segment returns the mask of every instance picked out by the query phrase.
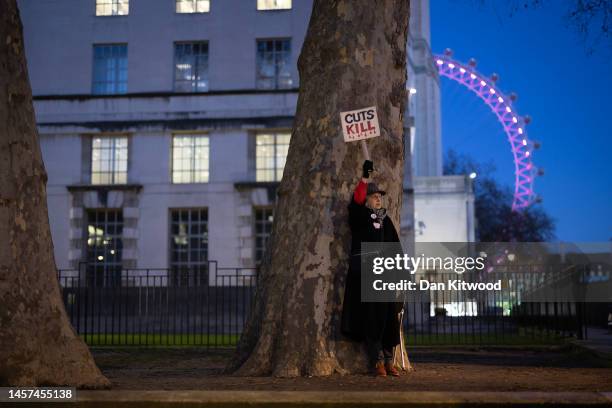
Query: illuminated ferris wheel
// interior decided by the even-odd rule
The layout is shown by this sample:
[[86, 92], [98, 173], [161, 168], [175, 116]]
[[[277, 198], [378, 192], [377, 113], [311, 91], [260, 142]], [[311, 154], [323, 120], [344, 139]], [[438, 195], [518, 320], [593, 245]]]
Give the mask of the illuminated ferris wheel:
[[473, 58], [466, 64], [453, 60], [451, 49], [446, 49], [443, 55], [434, 55], [434, 63], [438, 70], [439, 75], [455, 81], [473, 92], [486, 103], [496, 116], [504, 131], [510, 144], [515, 166], [515, 182], [512, 209], [519, 211], [540, 200], [534, 191], [534, 178], [543, 175], [543, 170], [536, 168], [532, 161], [533, 151], [540, 147], [538, 142], [529, 141], [526, 127], [530, 121], [530, 116], [520, 116], [512, 104], [517, 98], [516, 94], [505, 95], [494, 85], [499, 78], [496, 73], [487, 78], [476, 70], [476, 62]]

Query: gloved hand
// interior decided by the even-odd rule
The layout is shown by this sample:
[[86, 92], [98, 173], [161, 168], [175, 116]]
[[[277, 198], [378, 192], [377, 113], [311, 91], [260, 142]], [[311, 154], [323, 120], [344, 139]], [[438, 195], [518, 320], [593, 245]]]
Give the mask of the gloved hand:
[[365, 160], [363, 166], [363, 172], [362, 177], [367, 179], [368, 178], [369, 178], [371, 171], [372, 173], [374, 168], [373, 166], [373, 162], [369, 160]]

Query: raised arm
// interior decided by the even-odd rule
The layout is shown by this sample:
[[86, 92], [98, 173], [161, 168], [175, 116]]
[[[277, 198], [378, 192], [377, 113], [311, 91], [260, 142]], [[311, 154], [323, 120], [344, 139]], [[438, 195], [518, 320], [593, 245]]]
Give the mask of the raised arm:
[[353, 196], [353, 200], [356, 204], [361, 205], [365, 203], [367, 191], [367, 182], [365, 179], [361, 179], [357, 186], [356, 187]]
[[356, 204], [361, 205], [365, 203], [367, 192], [367, 185], [370, 174], [373, 170], [373, 162], [369, 160], [366, 160], [363, 165], [363, 169], [362, 178], [355, 189], [353, 196], [353, 200]]

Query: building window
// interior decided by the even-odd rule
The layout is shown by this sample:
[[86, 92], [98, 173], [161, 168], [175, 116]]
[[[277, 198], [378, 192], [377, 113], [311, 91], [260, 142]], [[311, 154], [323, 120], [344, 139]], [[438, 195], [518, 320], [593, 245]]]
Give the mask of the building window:
[[123, 245], [122, 240], [123, 218], [121, 210], [113, 209], [107, 209], [99, 210], [87, 210], [87, 228], [85, 232], [86, 245], [87, 279], [87, 284], [93, 286], [119, 286], [121, 282], [122, 256]]
[[170, 253], [171, 260], [170, 265], [171, 270], [170, 283], [175, 286], [207, 285], [208, 247], [208, 222], [207, 209], [203, 208], [196, 209], [170, 209], [171, 216]]
[[188, 43], [175, 43], [175, 50], [174, 57], [175, 65], [174, 88], [176, 92], [205, 92], [209, 90], [208, 73], [208, 42], [190, 42]]
[[279, 89], [290, 88], [292, 84], [290, 69], [291, 39], [267, 39], [265, 40], [257, 40], [257, 88], [262, 89]]
[[209, 180], [209, 137], [204, 135], [174, 135], [172, 141], [172, 183], [207, 183]]
[[273, 207], [261, 207], [259, 208], [255, 208], [255, 258], [256, 264], [261, 263], [272, 229], [273, 215]]
[[127, 44], [102, 44], [100, 45], [94, 45], [93, 53], [94, 57], [93, 64], [93, 75], [92, 92], [95, 94], [125, 94], [127, 91], [127, 76], [128, 72], [127, 61]]
[[257, 10], [284, 10], [292, 8], [292, 0], [257, 0]]
[[128, 15], [129, 13], [129, 0], [96, 0], [96, 16], [105, 16]]
[[92, 142], [91, 165], [91, 184], [123, 184], [127, 183], [128, 151], [128, 141], [127, 136], [103, 136], [101, 137], [94, 137]]
[[176, 0], [176, 13], [206, 13], [210, 11], [210, 0]]
[[260, 182], [273, 181], [281, 181], [288, 151], [291, 133], [261, 133], [256, 135], [256, 149], [255, 153], [256, 157], [256, 181]]

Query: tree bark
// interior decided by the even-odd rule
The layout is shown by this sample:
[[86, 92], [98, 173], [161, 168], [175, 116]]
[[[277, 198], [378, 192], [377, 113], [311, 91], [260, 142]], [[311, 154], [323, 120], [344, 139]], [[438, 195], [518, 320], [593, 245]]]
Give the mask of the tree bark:
[[15, 0], [0, 1], [0, 238], [0, 336], [0, 386], [68, 385], [83, 388], [109, 387], [110, 383], [97, 367], [87, 347], [74, 331], [68, 319], [60, 294], [47, 211], [46, 194], [47, 177], [40, 150], [25, 57], [21, 22]]
[[359, 373], [367, 370], [366, 354], [362, 344], [348, 341], [339, 332], [341, 309], [350, 245], [347, 207], [353, 190], [361, 176], [361, 166], [364, 159], [359, 142], [345, 143], [340, 126], [339, 112], [377, 105], [382, 136], [367, 141], [376, 171], [372, 179], [387, 190], [386, 204], [393, 223], [399, 229], [404, 164], [403, 114], [406, 100], [406, 49], [409, 14], [409, 0], [315, 0], [306, 38], [298, 61], [301, 86], [284, 175], [279, 187], [272, 232], [259, 277], [253, 312], [228, 370], [238, 375], [270, 375], [283, 377]]

